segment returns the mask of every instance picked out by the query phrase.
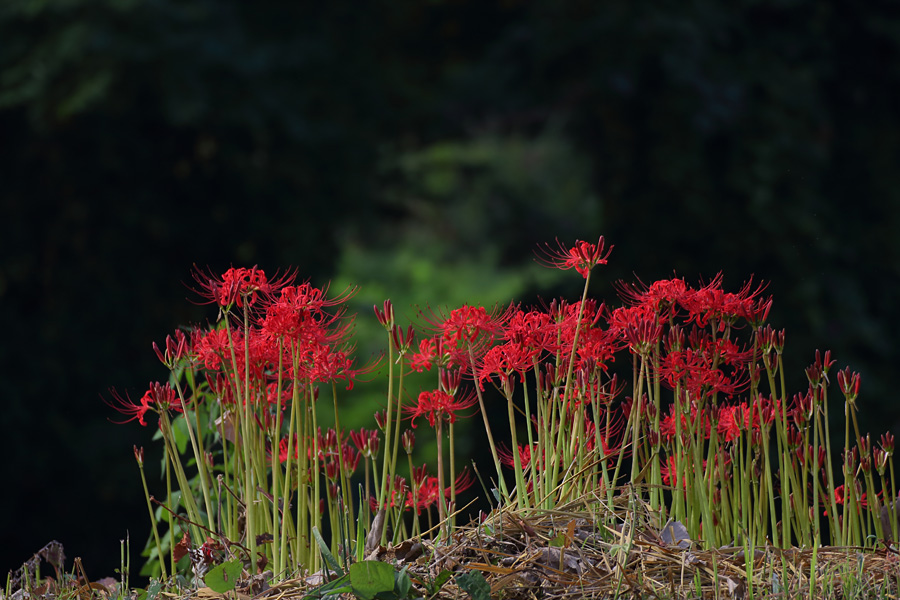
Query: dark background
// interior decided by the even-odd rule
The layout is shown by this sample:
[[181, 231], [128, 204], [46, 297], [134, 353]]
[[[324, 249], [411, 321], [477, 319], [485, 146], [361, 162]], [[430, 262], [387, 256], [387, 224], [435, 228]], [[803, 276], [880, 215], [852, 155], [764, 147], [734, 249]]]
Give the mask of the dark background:
[[132, 444], [151, 446], [152, 428], [113, 425], [114, 413], [103, 402], [111, 387], [140, 397], [149, 381], [167, 377], [150, 348], [180, 325], [215, 318], [213, 313], [186, 300], [192, 263], [219, 269], [257, 264], [269, 272], [292, 266], [315, 283], [362, 284], [356, 303], [367, 322], [371, 305], [391, 296], [397, 305], [503, 301], [577, 293], [581, 281], [535, 268], [531, 252], [540, 241], [607, 238], [616, 248], [594, 291], [614, 301], [611, 280], [684, 276], [693, 283], [724, 270], [726, 287], [733, 290], [754, 273], [776, 298], [769, 322], [787, 329], [787, 364], [795, 392], [805, 389], [803, 371], [817, 348], [832, 348], [838, 363], [862, 372], [862, 424], [877, 433], [899, 427], [894, 387], [900, 324], [900, 168], [900, 16], [896, 3], [827, 1], [565, 2], [398, 0], [365, 3], [217, 0], [9, 0], [0, 4], [0, 367], [2, 375], [0, 426], [0, 572], [15, 568], [50, 539], [61, 540], [69, 557], [81, 556], [91, 578], [112, 575], [119, 562], [119, 541], [130, 530], [135, 569], [149, 530]]

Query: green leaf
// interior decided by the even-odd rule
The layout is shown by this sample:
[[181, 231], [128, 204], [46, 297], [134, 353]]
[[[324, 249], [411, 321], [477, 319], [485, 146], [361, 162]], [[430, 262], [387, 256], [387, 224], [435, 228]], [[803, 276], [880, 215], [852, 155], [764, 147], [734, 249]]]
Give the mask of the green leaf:
[[547, 542], [548, 546], [553, 547], [564, 547], [566, 540], [566, 536], [564, 533], [556, 536], [552, 538]]
[[155, 600], [162, 589], [162, 583], [158, 580], [153, 580], [147, 588], [145, 595], [147, 600]]
[[218, 593], [222, 593], [233, 590], [242, 571], [242, 564], [239, 558], [219, 565], [211, 569], [204, 577], [204, 581], [207, 586]]
[[394, 591], [395, 582], [394, 578], [395, 570], [390, 564], [378, 561], [364, 561], [350, 565], [349, 570], [350, 580], [354, 595], [363, 600], [373, 600], [377, 594]]
[[174, 439], [179, 453], [184, 454], [187, 449], [187, 445], [189, 441], [189, 437], [188, 426], [183, 415], [180, 415], [172, 420], [172, 430]]
[[312, 527], [312, 532], [315, 539], [320, 548], [323, 558], [329, 567], [335, 572], [343, 576], [345, 573], [330, 550], [316, 527]]
[[472, 571], [467, 573], [463, 573], [455, 577], [456, 584], [474, 600], [490, 600], [490, 586], [479, 571]]
[[303, 600], [314, 600], [333, 595], [352, 593], [352, 588], [350, 584], [350, 579], [349, 575], [345, 575], [322, 585], [303, 597]]
[[401, 571], [395, 574], [394, 590], [398, 598], [402, 599], [408, 597], [411, 586], [411, 580], [407, 573], [408, 566], [405, 566]]
[[438, 574], [435, 578], [428, 590], [430, 595], [435, 595], [452, 576], [452, 572], [446, 569]]

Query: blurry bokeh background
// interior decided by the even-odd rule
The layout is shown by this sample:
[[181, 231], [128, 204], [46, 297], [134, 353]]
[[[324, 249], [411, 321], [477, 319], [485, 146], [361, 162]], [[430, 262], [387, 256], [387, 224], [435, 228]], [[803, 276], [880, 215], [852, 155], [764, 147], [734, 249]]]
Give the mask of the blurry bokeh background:
[[213, 319], [215, 312], [187, 301], [192, 263], [215, 270], [256, 264], [269, 272], [293, 266], [318, 285], [359, 284], [361, 361], [382, 348], [370, 307], [390, 296], [400, 315], [415, 313], [411, 305], [509, 302], [578, 294], [581, 278], [542, 269], [532, 259], [537, 243], [606, 237], [615, 246], [609, 266], [598, 272], [594, 295], [614, 302], [613, 281], [682, 276], [695, 283], [723, 271], [729, 290], [755, 275], [776, 298], [769, 322], [787, 329], [787, 364], [795, 392], [805, 389], [804, 370], [820, 347], [862, 374], [862, 424], [877, 433], [897, 428], [900, 411], [894, 384], [900, 357], [900, 10], [892, 3], [810, 0], [668, 3], [566, 1], [396, 0], [367, 3], [217, 0], [6, 0], [0, 4], [0, 536], [0, 574], [15, 568], [50, 539], [58, 539], [94, 578], [111, 575], [119, 563], [119, 541], [130, 531], [135, 569], [149, 528], [132, 444], [154, 451], [151, 427], [113, 425], [116, 416], [103, 402], [112, 387], [139, 397], [150, 381], [167, 377], [150, 348], [179, 326]]

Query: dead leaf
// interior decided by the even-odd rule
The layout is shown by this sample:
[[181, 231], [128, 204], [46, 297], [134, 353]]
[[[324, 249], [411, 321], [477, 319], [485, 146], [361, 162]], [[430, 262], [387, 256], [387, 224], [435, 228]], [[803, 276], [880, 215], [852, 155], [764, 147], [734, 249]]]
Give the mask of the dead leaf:
[[660, 533], [660, 537], [666, 544], [678, 546], [683, 549], [689, 549], [692, 542], [685, 526], [679, 521], [673, 521], [670, 519], [663, 528]]

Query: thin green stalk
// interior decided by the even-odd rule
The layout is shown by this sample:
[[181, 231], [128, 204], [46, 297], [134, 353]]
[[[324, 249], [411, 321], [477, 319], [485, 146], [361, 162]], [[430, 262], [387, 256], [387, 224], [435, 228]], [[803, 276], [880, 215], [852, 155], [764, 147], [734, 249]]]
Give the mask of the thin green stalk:
[[[384, 434], [385, 438], [382, 466], [382, 477], [381, 484], [378, 490], [378, 495], [377, 500], [379, 509], [385, 506], [386, 496], [388, 492], [388, 486], [389, 474], [394, 471], [389, 464], [389, 459], [391, 447], [391, 429], [393, 405], [393, 381], [394, 377], [393, 372], [394, 367], [393, 352], [393, 341], [390, 332], [388, 332], [388, 380], [387, 403]], [[381, 541], [385, 541], [384, 534]]]
[[442, 417], [437, 417], [435, 427], [437, 443], [437, 451], [438, 491], [437, 497], [439, 516], [439, 521], [441, 525], [441, 536], [446, 543], [449, 539], [449, 534], [446, 508], [445, 504], [446, 500], [444, 495], [445, 485], [443, 462], [442, 441]]
[[171, 423], [166, 412], [162, 411], [160, 414], [160, 422], [163, 433], [163, 439], [166, 446], [175, 471], [176, 479], [182, 492], [181, 497], [187, 510], [189, 518], [192, 522], [192, 532], [196, 540], [203, 539], [199, 528], [196, 524], [201, 522], [200, 516], [198, 511], [190, 484], [186, 476], [178, 454], [177, 449], [174, 445]]
[[[153, 535], [155, 540], [157, 551], [157, 556], [159, 561], [161, 572], [161, 576], [163, 580], [167, 580], [167, 574], [165, 566], [165, 561], [162, 554], [162, 549], [156, 520], [150, 499], [150, 496], [143, 465], [143, 449], [139, 450], [135, 447], [135, 455], [138, 463], [146, 501], [147, 506], [151, 522]], [[174, 539], [174, 532], [171, 537]]]
[[517, 438], [515, 422], [515, 415], [512, 397], [512, 390], [508, 390], [504, 385], [504, 394], [506, 397], [508, 418], [510, 427], [512, 451], [513, 456], [516, 485], [516, 504], [519, 509], [523, 508], [527, 506], [527, 496]]
[[490, 426], [484, 401], [480, 386], [477, 377], [477, 372], [472, 344], [468, 343], [468, 352], [473, 379], [477, 397], [490, 447], [492, 459], [493, 459], [501, 494], [505, 502], [509, 502], [510, 498], [501, 469], [498, 455]]
[[[196, 425], [192, 426], [189, 416], [190, 415], [178, 377], [173, 377], [183, 414], [186, 427], [188, 431], [196, 464], [200, 478], [201, 488], [207, 515], [207, 525], [210, 529], [214, 528], [212, 505], [211, 505], [209, 489], [210, 488], [208, 475], [206, 465], [205, 453], [203, 452], [201, 431], [199, 423], [199, 406], [195, 403], [194, 417]], [[194, 428], [196, 427], [197, 434], [195, 435]]]

